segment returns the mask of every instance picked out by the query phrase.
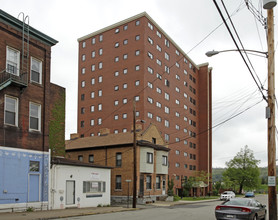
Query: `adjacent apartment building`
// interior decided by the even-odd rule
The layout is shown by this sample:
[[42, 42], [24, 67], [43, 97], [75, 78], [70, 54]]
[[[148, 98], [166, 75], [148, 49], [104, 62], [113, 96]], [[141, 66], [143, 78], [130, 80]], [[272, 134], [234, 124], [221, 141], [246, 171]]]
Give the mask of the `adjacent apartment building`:
[[[49, 140], [54, 134], [50, 132], [49, 123], [56, 120], [56, 116], [52, 114], [52, 110], [57, 103], [64, 101], [65, 89], [59, 86], [50, 83], [50, 69], [51, 49], [58, 41], [29, 26], [29, 17], [20, 12], [19, 16], [22, 21], [1, 10], [0, 11], [0, 199], [0, 209], [12, 209], [26, 207], [42, 208], [48, 206], [48, 195], [49, 167], [50, 165]], [[62, 136], [57, 139], [64, 139], [64, 118], [60, 128]], [[63, 116], [66, 110], [61, 109]]]
[[212, 158], [211, 123], [211, 73], [212, 69], [208, 67], [208, 63], [197, 65], [185, 53], [149, 15], [145, 12], [92, 33], [78, 39], [79, 46], [78, 83], [78, 132], [81, 137], [98, 136], [101, 128], [109, 128], [112, 133], [131, 132], [133, 122], [133, 99], [136, 104], [136, 119], [147, 121], [143, 126], [143, 130], [153, 123], [157, 127], [170, 149], [169, 156], [169, 178], [174, 180], [176, 194], [181, 187], [181, 183], [189, 177], [195, 175], [197, 171], [205, 170], [208, 174], [208, 181], [211, 177]]

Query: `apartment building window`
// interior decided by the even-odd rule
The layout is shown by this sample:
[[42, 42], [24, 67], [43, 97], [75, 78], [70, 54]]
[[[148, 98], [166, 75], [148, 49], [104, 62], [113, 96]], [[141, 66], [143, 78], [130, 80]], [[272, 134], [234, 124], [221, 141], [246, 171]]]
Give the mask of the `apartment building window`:
[[165, 99], [168, 100], [170, 99], [170, 95], [169, 94], [165, 92]]
[[92, 99], [95, 98], [95, 92], [91, 92], [91, 97]]
[[184, 116], [184, 121], [186, 121], [187, 123], [188, 119], [188, 118]]
[[148, 118], [152, 118], [151, 119], [153, 118], [153, 114], [149, 112], [147, 114]]
[[139, 71], [140, 69], [140, 65], [136, 65], [135, 68], [136, 71]]
[[187, 75], [189, 73], [185, 70], [184, 69], [184, 74]]
[[125, 60], [128, 58], [128, 54], [124, 54], [123, 57], [124, 61]]
[[187, 169], [188, 167], [188, 165], [186, 164], [184, 164], [184, 168]]
[[114, 91], [118, 91], [119, 90], [119, 86], [117, 85], [115, 86], [114, 87]]
[[114, 118], [114, 120], [118, 120], [119, 119], [119, 115], [115, 115]]
[[148, 22], [148, 26], [152, 31], [153, 29], [153, 25], [152, 24]]
[[156, 107], [161, 108], [162, 106], [160, 102], [156, 102]]
[[158, 59], [156, 60], [157, 64], [161, 66], [162, 64], [162, 62]]
[[162, 80], [162, 76], [158, 73], [157, 72], [156, 77], [160, 80]]
[[118, 190], [122, 189], [122, 185], [121, 182], [122, 184], [122, 179], [121, 175], [116, 175], [116, 184], [115, 189], [119, 189]]
[[176, 150], [176, 155], [180, 155], [180, 151], [178, 150]]
[[184, 92], [184, 97], [187, 98], [189, 96], [185, 93]]
[[127, 129], [125, 128], [121, 131], [124, 133], [128, 132], [127, 131]]
[[7, 96], [5, 96], [5, 114], [4, 112], [5, 121], [4, 123], [9, 125], [18, 126], [18, 99], [13, 97]]
[[153, 153], [147, 152], [147, 163], [148, 163], [152, 164], [153, 162]]
[[156, 189], [161, 189], [161, 181], [160, 178], [161, 180], [160, 176], [156, 176]]
[[165, 80], [165, 86], [170, 87], [170, 81], [166, 79]]
[[101, 56], [103, 53], [103, 49], [101, 47], [99, 50], [99, 55]]
[[146, 188], [147, 190], [151, 190], [152, 188], [152, 180], [151, 175], [147, 175], [146, 178]]
[[136, 111], [135, 116], [138, 117], [139, 117], [140, 113], [139, 111]]
[[103, 40], [103, 35], [100, 35], [99, 38], [99, 42], [102, 42]]
[[165, 120], [165, 127], [169, 127], [170, 125], [169, 121], [167, 120]]
[[180, 138], [176, 137], [175, 140], [176, 142], [180, 142]]
[[188, 143], [188, 141], [186, 140], [184, 140], [184, 145], [187, 145]]
[[177, 64], [175, 64], [178, 69], [180, 66], [178, 62], [175, 63]]
[[151, 74], [153, 74], [153, 69], [150, 67], [148, 67], [148, 72]]
[[98, 125], [101, 125], [102, 123], [102, 118], [98, 118]]
[[147, 54], [150, 59], [153, 59], [153, 54], [149, 52]]
[[176, 98], [175, 102], [178, 106], [180, 103], [181, 102], [177, 99]]
[[180, 80], [180, 77], [177, 73], [176, 75], [176, 79], [179, 80]]
[[165, 65], [165, 72], [169, 74], [170, 74], [170, 68], [169, 67]]
[[123, 89], [127, 89], [128, 85], [127, 87], [127, 83], [124, 83], [123, 85]]
[[118, 100], [115, 100], [114, 103], [115, 106], [118, 106], [119, 102]]
[[125, 25], [123, 29], [126, 30], [128, 29], [128, 25]]
[[161, 47], [158, 45], [156, 45], [156, 49], [160, 52], [162, 51]]
[[42, 82], [42, 61], [39, 60], [32, 57], [31, 58], [31, 79], [29, 79], [33, 82], [41, 84]]
[[30, 102], [29, 107], [29, 129], [31, 130], [40, 131], [41, 121], [41, 105], [34, 103]]
[[81, 101], [84, 101], [85, 97], [85, 94], [81, 94]]
[[84, 53], [82, 56], [82, 61], [85, 61], [86, 57], [86, 55]]
[[135, 38], [136, 41], [140, 40], [140, 35], [136, 35]]
[[140, 55], [140, 50], [136, 50], [135, 53], [136, 56]]
[[168, 160], [167, 156], [164, 156], [163, 154], [162, 159], [162, 165], [167, 166], [168, 164]]
[[128, 40], [126, 38], [123, 42], [124, 45], [127, 45], [128, 44]]
[[85, 81], [82, 81], [81, 83], [81, 87], [84, 88], [85, 86]]
[[122, 119], [126, 119], [127, 117], [127, 113], [123, 113], [122, 117], [124, 118]]
[[148, 87], [152, 89], [153, 89], [153, 84], [150, 82], [148, 82]]
[[91, 119], [90, 121], [90, 125], [93, 126], [94, 126], [94, 119]]
[[178, 92], [179, 94], [180, 90], [178, 87], [177, 87], [175, 88], [176, 92]]
[[128, 69], [126, 68], [123, 70], [123, 74], [126, 75], [128, 73]]
[[119, 76], [119, 72], [117, 70], [114, 74], [115, 77]]
[[85, 112], [85, 108], [83, 106], [81, 109], [81, 114], [84, 114]]
[[184, 105], [184, 109], [187, 110], [188, 109], [187, 105]]
[[148, 42], [153, 45], [153, 41], [149, 36], [148, 38]]
[[98, 111], [102, 111], [102, 104], [98, 104]]
[[121, 167], [122, 165], [122, 153], [116, 153], [116, 167]]
[[95, 44], [96, 43], [96, 39], [94, 38], [92, 38], [92, 44]]
[[118, 43], [120, 42], [116, 42], [115, 44], [115, 48], [118, 48], [120, 44]]
[[174, 126], [176, 127], [176, 130], [180, 130], [180, 126], [178, 125]]
[[136, 80], [138, 81], [135, 81], [135, 86], [139, 86], [140, 82], [140, 80]]
[[170, 42], [166, 39], [165, 40], [165, 46], [169, 47], [170, 46]]
[[186, 152], [184, 152], [184, 157], [187, 157], [188, 155], [188, 153]]
[[180, 54], [178, 50], [176, 50], [176, 55], [178, 55], [179, 57]]
[[187, 133], [189, 131], [185, 128], [183, 129], [184, 133]]
[[7, 47], [7, 51], [6, 66], [6, 70], [7, 72], [18, 76], [19, 75], [19, 71], [20, 65], [19, 67], [20, 59], [20, 53], [19, 51], [14, 49], [10, 47]]
[[159, 122], [162, 122], [162, 118], [160, 116], [156, 116], [156, 120]]
[[162, 36], [160, 32], [158, 30], [156, 33], [159, 38], [163, 37]]
[[119, 132], [116, 128], [114, 131], [115, 134], [118, 134]]
[[119, 33], [120, 31], [120, 29], [118, 28], [115, 29], [115, 34]]
[[137, 25], [135, 26], [139, 26], [140, 24], [140, 20], [137, 20], [135, 24]]
[[188, 62], [186, 58], [184, 58], [184, 63], [186, 63], [187, 65]]
[[168, 143], [170, 139], [170, 135], [169, 134], [165, 134], [164, 138], [165, 136], [165, 141], [168, 141]]
[[82, 42], [82, 48], [85, 48], [86, 46], [86, 42], [84, 42], [86, 41]]
[[153, 99], [150, 97], [148, 97], [147, 100], [150, 104], [153, 104]]
[[135, 101], [139, 101], [140, 97], [139, 96], [135, 96]]
[[119, 62], [119, 57], [115, 57], [114, 60], [114, 62]]
[[91, 71], [95, 71], [95, 66], [94, 63], [91, 67]]
[[98, 66], [99, 69], [102, 69], [103, 67], [103, 63], [101, 61]]
[[78, 155], [78, 160], [82, 162], [83, 160], [83, 155]]
[[81, 70], [82, 75], [83, 74], [85, 74], [85, 70], [87, 69], [83, 68]]
[[175, 167], [179, 168], [180, 167], [180, 163], [175, 163]]
[[127, 98], [124, 98], [123, 100], [123, 104], [127, 104]]
[[103, 77], [101, 76], [98, 77], [98, 82], [101, 83], [102, 83]]
[[178, 117], [180, 117], [180, 113], [179, 112], [175, 112], [175, 116]]
[[170, 112], [170, 108], [166, 106], [165, 107], [165, 113], [169, 114]]
[[91, 85], [94, 85], [95, 83], [95, 78], [92, 78], [91, 81]]
[[165, 59], [169, 61], [170, 57], [168, 53], [166, 51], [165, 53]]
[[157, 93], [161, 94], [162, 92], [160, 88], [158, 87], [157, 86], [156, 91]]

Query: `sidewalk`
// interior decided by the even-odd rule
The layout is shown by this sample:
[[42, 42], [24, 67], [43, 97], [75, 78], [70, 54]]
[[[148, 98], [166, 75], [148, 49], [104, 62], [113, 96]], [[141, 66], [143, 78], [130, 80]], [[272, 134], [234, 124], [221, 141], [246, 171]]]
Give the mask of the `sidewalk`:
[[53, 210], [44, 211], [24, 212], [4, 213], [0, 213], [0, 219], [3, 220], [42, 220], [62, 218], [90, 215], [109, 213], [126, 211], [130, 211], [137, 210], [143, 208], [162, 207], [172, 206], [177, 205], [188, 204], [199, 203], [203, 202], [216, 201], [217, 200], [202, 200], [200, 201], [179, 201], [171, 202], [161, 201], [157, 201], [154, 203], [143, 205], [137, 205], [137, 208], [130, 208], [124, 207], [124, 205], [121, 207], [118, 206], [104, 207], [78, 208], [71, 209]]

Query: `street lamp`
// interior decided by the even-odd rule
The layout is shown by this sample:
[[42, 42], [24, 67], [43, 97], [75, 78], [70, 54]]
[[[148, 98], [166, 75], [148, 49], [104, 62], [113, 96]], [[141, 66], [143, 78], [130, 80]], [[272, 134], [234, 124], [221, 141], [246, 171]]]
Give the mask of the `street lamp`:
[[268, 52], [264, 52], [255, 50], [245, 50], [247, 49], [243, 50], [232, 49], [228, 50], [216, 51], [214, 50], [206, 52], [206, 56], [211, 57], [220, 53], [226, 52], [237, 51], [241, 51], [249, 53], [253, 55], [257, 55], [256, 53], [262, 54], [265, 55], [266, 58], [268, 58]]
[[133, 142], [134, 164], [133, 186], [133, 208], [136, 208], [136, 204], [137, 190], [137, 163], [136, 146], [136, 122], [139, 121], [142, 123], [145, 123], [145, 121], [140, 119], [136, 120], [136, 102], [134, 97], [133, 104]]

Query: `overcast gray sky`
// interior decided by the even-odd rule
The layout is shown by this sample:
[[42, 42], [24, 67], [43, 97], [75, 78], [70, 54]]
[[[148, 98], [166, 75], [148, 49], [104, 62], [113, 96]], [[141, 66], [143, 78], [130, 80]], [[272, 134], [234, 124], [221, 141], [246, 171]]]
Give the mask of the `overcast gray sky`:
[[[221, 24], [222, 20], [212, 0], [143, 0], [139, 1], [127, 0], [81, 0], [77, 1], [67, 0], [0, 0], [1, 9], [15, 17], [21, 12], [29, 16], [31, 26], [59, 41], [52, 49], [51, 81], [66, 88], [66, 138], [77, 130], [77, 90], [78, 68], [78, 49], [77, 38], [81, 37], [95, 31], [145, 11], [150, 15], [196, 64], [208, 63], [213, 69], [212, 85], [213, 89], [213, 126], [220, 125], [213, 129], [213, 167], [225, 167], [225, 162], [233, 158], [239, 150], [247, 144], [253, 151], [256, 159], [261, 160], [260, 166], [267, 166], [267, 121], [265, 117], [266, 102], [254, 105], [263, 99], [239, 53], [233, 52], [225, 53], [209, 58], [205, 56], [205, 52], [213, 49], [218, 50], [232, 49], [236, 48], [225, 26], [222, 25], [213, 32], [212, 31]], [[245, 5], [245, 0], [224, 0], [228, 11], [232, 15], [232, 19], [245, 48], [254, 50], [267, 51], [266, 36], [264, 28], [254, 17]], [[266, 90], [267, 87], [267, 60], [261, 57], [249, 56], [255, 70]], [[256, 8], [266, 16], [266, 11], [260, 8], [260, 0], [250, 0]], [[275, 50], [277, 47], [277, 26], [275, 26]], [[226, 120], [243, 111], [240, 115], [222, 124]], [[274, 11], [274, 15], [277, 16], [277, 6]], [[216, 1], [221, 5], [221, 0]]]

